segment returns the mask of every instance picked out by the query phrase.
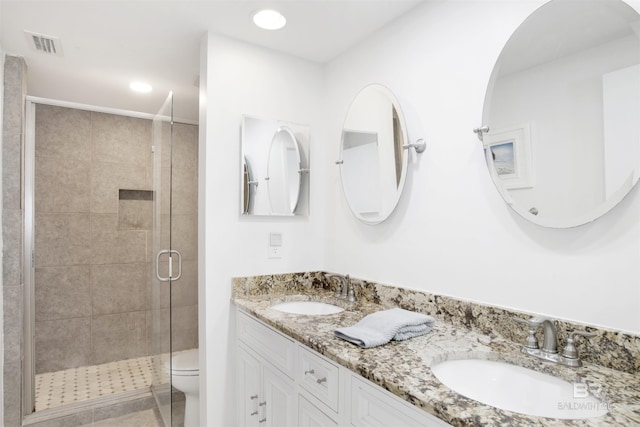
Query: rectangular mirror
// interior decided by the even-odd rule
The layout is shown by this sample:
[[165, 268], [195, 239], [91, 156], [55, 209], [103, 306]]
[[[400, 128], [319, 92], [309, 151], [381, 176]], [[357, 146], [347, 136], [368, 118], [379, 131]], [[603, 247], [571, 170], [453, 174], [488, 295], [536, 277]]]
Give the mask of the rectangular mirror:
[[242, 123], [241, 150], [241, 178], [240, 211], [242, 215], [263, 216], [305, 216], [309, 214], [309, 148], [310, 126], [277, 120], [262, 119], [244, 115]]

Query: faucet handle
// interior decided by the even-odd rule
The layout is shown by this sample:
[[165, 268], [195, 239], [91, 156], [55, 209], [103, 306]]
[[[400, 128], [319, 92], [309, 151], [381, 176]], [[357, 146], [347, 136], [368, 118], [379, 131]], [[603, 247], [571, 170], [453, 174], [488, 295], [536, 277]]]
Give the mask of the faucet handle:
[[574, 344], [575, 340], [574, 336], [582, 336], [587, 338], [596, 336], [596, 334], [585, 331], [572, 331], [568, 336], [566, 345], [562, 352], [562, 356], [569, 359], [578, 359], [579, 356]]
[[516, 317], [511, 317], [511, 319], [517, 322], [522, 323], [528, 325], [530, 325], [531, 321], [529, 320]]
[[347, 298], [349, 302], [355, 302], [356, 300], [355, 293], [352, 285], [348, 289]]
[[539, 325], [544, 321], [544, 319], [535, 317], [527, 320], [515, 317], [512, 317], [512, 320], [527, 325], [528, 329], [528, 335], [523, 345], [525, 347], [529, 349], [538, 349], [539, 345], [535, 335]]

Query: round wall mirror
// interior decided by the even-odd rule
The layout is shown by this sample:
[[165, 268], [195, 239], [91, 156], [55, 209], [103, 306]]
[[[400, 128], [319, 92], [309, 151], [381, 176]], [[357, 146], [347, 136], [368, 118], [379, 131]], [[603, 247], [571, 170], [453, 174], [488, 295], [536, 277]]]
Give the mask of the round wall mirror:
[[267, 170], [268, 177], [267, 182], [271, 212], [273, 214], [294, 214], [299, 200], [301, 176], [301, 161], [299, 145], [293, 132], [288, 127], [282, 126], [275, 131], [272, 139], [269, 151]]
[[621, 0], [551, 0], [528, 17], [514, 33], [502, 51], [493, 70], [484, 103], [482, 137], [488, 167], [496, 186], [508, 204], [523, 217], [539, 225], [557, 228], [573, 227], [593, 221], [617, 205], [637, 182], [640, 171], [640, 16], [636, 10]]
[[396, 207], [403, 189], [407, 166], [407, 155], [403, 147], [407, 139], [406, 125], [398, 102], [389, 89], [377, 84], [372, 84], [361, 90], [352, 102], [343, 126], [340, 158], [341, 180], [346, 199], [354, 215], [361, 221], [368, 224], [377, 224], [387, 219]]

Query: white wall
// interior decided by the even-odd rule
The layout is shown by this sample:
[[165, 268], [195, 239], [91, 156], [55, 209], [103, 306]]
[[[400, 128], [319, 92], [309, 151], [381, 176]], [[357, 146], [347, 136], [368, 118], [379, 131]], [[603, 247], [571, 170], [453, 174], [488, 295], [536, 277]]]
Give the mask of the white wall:
[[[204, 393], [201, 426], [229, 426], [234, 424], [233, 349], [233, 326], [230, 322], [231, 277], [239, 276], [316, 270], [320, 267], [323, 253], [321, 244], [325, 224], [322, 208], [325, 182], [313, 175], [323, 162], [324, 141], [318, 138], [322, 105], [322, 68], [316, 64], [210, 34], [204, 42], [201, 79], [206, 86], [200, 103], [207, 108], [201, 115], [201, 185], [200, 252], [200, 346], [206, 362], [201, 369], [201, 389]], [[243, 114], [310, 125], [311, 213], [308, 217], [282, 218], [248, 217], [240, 215], [240, 141], [241, 119]], [[270, 231], [280, 231], [283, 235], [283, 259], [268, 259], [268, 236]]]
[[387, 222], [375, 227], [361, 225], [351, 217], [339, 188], [336, 171], [329, 168], [327, 192], [327, 229], [340, 239], [327, 241], [326, 269], [369, 279], [626, 331], [640, 333], [640, 196], [637, 188], [612, 212], [593, 223], [574, 229], [559, 230], [547, 229], [528, 223], [510, 210], [496, 191], [487, 172], [480, 143], [470, 130], [480, 125], [485, 91], [494, 63], [513, 30], [543, 1], [448, 1], [426, 4], [329, 64], [326, 71], [327, 101], [327, 122], [324, 139], [330, 142], [329, 150], [337, 152], [342, 120], [352, 98], [362, 86], [375, 82], [387, 86], [420, 117], [428, 147], [409, 171], [405, 192], [397, 210]]

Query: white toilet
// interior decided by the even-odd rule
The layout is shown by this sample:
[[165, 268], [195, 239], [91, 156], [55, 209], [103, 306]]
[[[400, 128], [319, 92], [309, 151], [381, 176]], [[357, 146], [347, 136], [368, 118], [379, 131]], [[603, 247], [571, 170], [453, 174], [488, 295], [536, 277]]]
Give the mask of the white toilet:
[[172, 385], [178, 390], [183, 392], [186, 398], [185, 405], [185, 412], [184, 427], [199, 427], [199, 363], [198, 348], [187, 350], [174, 353], [172, 357], [171, 373], [172, 377]]

